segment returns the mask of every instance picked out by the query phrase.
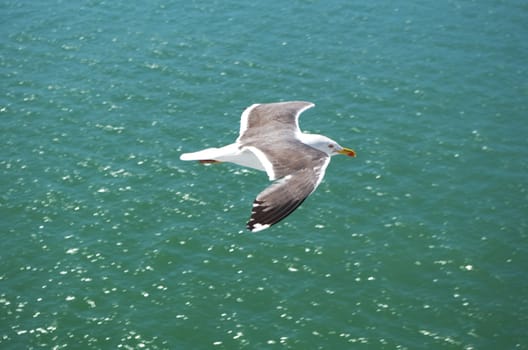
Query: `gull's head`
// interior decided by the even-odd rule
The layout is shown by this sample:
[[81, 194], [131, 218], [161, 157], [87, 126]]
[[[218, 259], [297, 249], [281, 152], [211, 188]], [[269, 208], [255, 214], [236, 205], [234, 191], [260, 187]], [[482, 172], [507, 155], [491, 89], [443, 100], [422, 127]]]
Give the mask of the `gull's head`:
[[340, 145], [335, 141], [327, 137], [322, 135], [312, 134], [302, 134], [301, 141], [306, 144], [331, 156], [335, 155], [340, 154], [346, 155], [351, 157], [355, 157], [356, 153], [352, 149], [344, 147]]

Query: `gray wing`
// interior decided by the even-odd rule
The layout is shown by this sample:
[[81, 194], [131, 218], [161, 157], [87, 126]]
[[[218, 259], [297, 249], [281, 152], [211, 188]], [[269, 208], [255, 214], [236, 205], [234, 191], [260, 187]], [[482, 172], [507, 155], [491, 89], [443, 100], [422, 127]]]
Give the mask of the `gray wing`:
[[331, 157], [327, 156], [324, 158], [320, 158], [317, 164], [312, 167], [300, 169], [276, 181], [271, 185], [262, 191], [254, 200], [252, 214], [247, 224], [247, 228], [254, 232], [264, 229], [280, 221], [286, 217], [302, 204], [307, 197], [316, 189], [324, 176], [325, 171]]
[[249, 107], [244, 111], [241, 118], [240, 133], [239, 137], [237, 141], [241, 143], [250, 142], [256, 137], [274, 136], [289, 137], [294, 137], [299, 131], [298, 117], [303, 111], [314, 106], [312, 102], [298, 101], [285, 102], [262, 104], [256, 104]]
[[260, 156], [264, 156], [264, 161], [270, 164], [272, 170], [267, 171], [271, 180], [276, 180], [306, 168], [314, 168], [325, 162], [325, 160], [328, 156], [323, 152], [309, 146], [294, 138], [280, 139], [271, 138], [263, 138], [245, 144], [248, 149], [255, 151], [252, 147], [256, 148], [261, 152]]

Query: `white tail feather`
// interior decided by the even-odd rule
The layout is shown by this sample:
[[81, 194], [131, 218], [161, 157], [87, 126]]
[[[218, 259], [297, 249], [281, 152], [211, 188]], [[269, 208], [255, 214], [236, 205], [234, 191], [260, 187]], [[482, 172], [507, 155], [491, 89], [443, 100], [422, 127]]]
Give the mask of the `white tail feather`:
[[270, 178], [274, 178], [271, 168], [271, 164], [266, 163], [267, 169], [266, 169], [261, 160], [257, 157], [253, 151], [251, 151], [252, 147], [240, 149], [238, 144], [234, 143], [220, 148], [210, 148], [195, 152], [189, 153], [185, 153], [180, 156], [180, 159], [184, 161], [208, 161], [212, 160], [222, 162], [229, 162], [263, 171], [267, 171]]
[[185, 153], [180, 156], [180, 160], [188, 161], [199, 160], [213, 160], [217, 157], [219, 156], [218, 148], [208, 148], [210, 149], [205, 149], [200, 151], [189, 153]]

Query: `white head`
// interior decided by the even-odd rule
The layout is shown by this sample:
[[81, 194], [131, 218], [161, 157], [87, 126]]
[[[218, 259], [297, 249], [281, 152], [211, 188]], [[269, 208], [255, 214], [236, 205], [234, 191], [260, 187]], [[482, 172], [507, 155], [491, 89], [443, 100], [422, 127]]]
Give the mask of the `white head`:
[[355, 152], [351, 149], [344, 147], [340, 146], [337, 142], [325, 136], [316, 134], [301, 134], [301, 141], [306, 144], [331, 156], [338, 154], [343, 154], [348, 156], [355, 157]]

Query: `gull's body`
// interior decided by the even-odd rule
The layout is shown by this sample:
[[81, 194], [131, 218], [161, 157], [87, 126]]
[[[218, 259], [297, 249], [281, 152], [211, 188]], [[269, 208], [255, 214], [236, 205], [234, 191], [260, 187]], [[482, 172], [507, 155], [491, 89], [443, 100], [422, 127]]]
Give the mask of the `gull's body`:
[[356, 156], [353, 150], [342, 147], [334, 141], [325, 136], [314, 134], [305, 134], [300, 131], [298, 120], [300, 114], [307, 109], [313, 107], [314, 103], [299, 101], [266, 104], [255, 104], [247, 108], [241, 115], [240, 134], [235, 143], [218, 148], [209, 148], [197, 152], [181, 154], [180, 160], [197, 160], [203, 163], [229, 162], [266, 172], [270, 180], [275, 182], [259, 194], [254, 201], [252, 215], [247, 225], [248, 229], [254, 232], [262, 230], [282, 220], [292, 212], [317, 188], [323, 177], [332, 155], [341, 154]]

